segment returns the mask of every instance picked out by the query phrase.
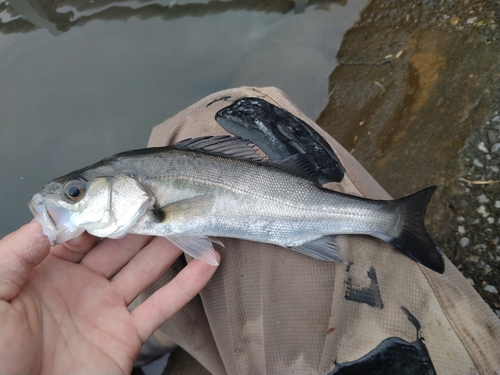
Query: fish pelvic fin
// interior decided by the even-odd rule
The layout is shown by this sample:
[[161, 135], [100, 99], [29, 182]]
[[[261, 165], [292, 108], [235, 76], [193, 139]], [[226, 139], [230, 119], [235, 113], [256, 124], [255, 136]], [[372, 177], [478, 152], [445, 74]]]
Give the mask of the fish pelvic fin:
[[412, 195], [395, 200], [394, 202], [400, 211], [401, 215], [400, 229], [398, 235], [388, 240], [391, 245], [419, 263], [438, 273], [444, 273], [445, 266], [442, 252], [436, 245], [426, 230], [424, 223], [424, 218], [427, 206], [436, 189], [434, 185]]

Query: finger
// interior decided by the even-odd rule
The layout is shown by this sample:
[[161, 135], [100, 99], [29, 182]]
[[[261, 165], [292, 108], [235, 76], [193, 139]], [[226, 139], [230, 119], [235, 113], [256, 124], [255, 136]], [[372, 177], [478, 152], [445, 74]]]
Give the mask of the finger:
[[33, 221], [0, 240], [0, 300], [9, 301], [16, 296], [24, 285], [34, 267], [41, 263], [44, 258], [49, 254], [50, 247], [48, 239], [43, 233], [41, 225], [37, 222]]
[[97, 238], [85, 232], [83, 234], [62, 244], [57, 245], [51, 248], [51, 254], [61, 259], [72, 262], [76, 263], [80, 262], [83, 257], [90, 251], [97, 241]]
[[127, 305], [131, 303], [138, 295], [152, 283], [158, 279], [175, 261], [182, 253], [182, 251], [165, 238], [160, 237], [156, 237], [136, 255], [130, 261], [123, 269], [119, 271], [113, 279], [112, 284], [117, 292], [123, 297]]
[[[198, 259], [194, 259], [184, 268], [177, 275], [174, 279], [151, 295], [147, 300], [133, 310], [131, 314], [142, 342], [145, 342], [149, 337], [159, 326], [172, 317], [203, 289], [217, 269], [217, 266], [210, 265]], [[216, 253], [217, 260], [220, 261], [220, 254]]]
[[152, 237], [132, 234], [128, 234], [123, 237], [118, 239], [105, 239], [98, 244], [84, 257], [82, 259], [80, 263], [84, 265], [93, 271], [109, 279], [114, 275], [126, 264], [145, 246], [152, 240]]

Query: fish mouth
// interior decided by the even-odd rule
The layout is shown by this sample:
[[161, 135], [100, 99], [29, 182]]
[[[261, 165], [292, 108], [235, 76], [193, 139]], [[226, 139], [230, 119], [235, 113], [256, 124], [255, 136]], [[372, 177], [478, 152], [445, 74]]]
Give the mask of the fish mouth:
[[37, 192], [31, 199], [28, 203], [29, 208], [35, 218], [41, 225], [44, 233], [48, 238], [50, 242], [51, 246], [53, 246], [57, 244], [62, 231], [58, 226], [53, 218], [50, 213], [42, 196]]
[[51, 246], [65, 242], [83, 233], [85, 229], [76, 227], [71, 221], [71, 214], [68, 210], [53, 203], [49, 200], [47, 201], [40, 193], [36, 193], [28, 203], [29, 208], [35, 218], [41, 225], [44, 233], [49, 239]]
[[40, 194], [35, 194], [28, 203], [28, 206], [34, 217], [41, 223], [43, 227], [52, 230], [57, 230], [57, 226], [55, 222], [46, 207], [43, 198]]

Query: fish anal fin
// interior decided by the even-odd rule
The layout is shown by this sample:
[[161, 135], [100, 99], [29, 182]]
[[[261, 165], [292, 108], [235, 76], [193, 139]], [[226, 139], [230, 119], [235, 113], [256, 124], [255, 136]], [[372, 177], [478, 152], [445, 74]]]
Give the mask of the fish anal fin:
[[201, 195], [174, 202], [154, 210], [154, 214], [159, 222], [171, 222], [191, 219], [198, 216], [205, 215], [211, 211], [215, 201], [215, 197], [212, 195]]
[[302, 244], [298, 246], [290, 247], [294, 250], [308, 256], [323, 260], [345, 263], [341, 258], [338, 252], [337, 245], [337, 236], [326, 236], [315, 240], [308, 242]]
[[216, 258], [211, 239], [205, 236], [200, 237], [178, 236], [168, 236], [167, 239], [187, 254], [195, 259], [199, 259], [211, 265], [217, 266], [219, 264]]

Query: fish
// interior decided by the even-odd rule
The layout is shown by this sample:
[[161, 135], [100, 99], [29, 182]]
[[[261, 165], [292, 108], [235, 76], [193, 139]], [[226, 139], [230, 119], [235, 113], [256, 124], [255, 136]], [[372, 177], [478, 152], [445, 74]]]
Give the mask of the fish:
[[260, 98], [252, 97], [247, 97], [238, 100], [228, 106], [223, 108], [216, 113], [215, 119], [222, 128], [233, 135], [249, 140], [266, 154], [269, 159], [277, 159], [298, 154], [308, 155], [317, 176], [317, 183], [322, 185], [331, 182], [341, 182], [345, 173], [345, 168], [329, 144], [318, 132], [302, 120], [283, 108], [274, 105]]
[[316, 182], [317, 178], [311, 164], [300, 155], [272, 161], [264, 157], [255, 146], [243, 138], [230, 136], [209, 136], [184, 140], [169, 146], [126, 151], [106, 158], [96, 163], [53, 180], [32, 196], [28, 206], [52, 244], [62, 243], [86, 231], [97, 237], [119, 238], [128, 233], [165, 237], [190, 256], [217, 265], [212, 243], [222, 244], [219, 237], [235, 238], [278, 245], [321, 260], [343, 262], [338, 250], [337, 239], [338, 235], [365, 235], [381, 239], [419, 263], [439, 273], [444, 273], [443, 255], [426, 230], [423, 220], [427, 205], [436, 188], [430, 187], [409, 196], [394, 200], [373, 200], [325, 189]]

